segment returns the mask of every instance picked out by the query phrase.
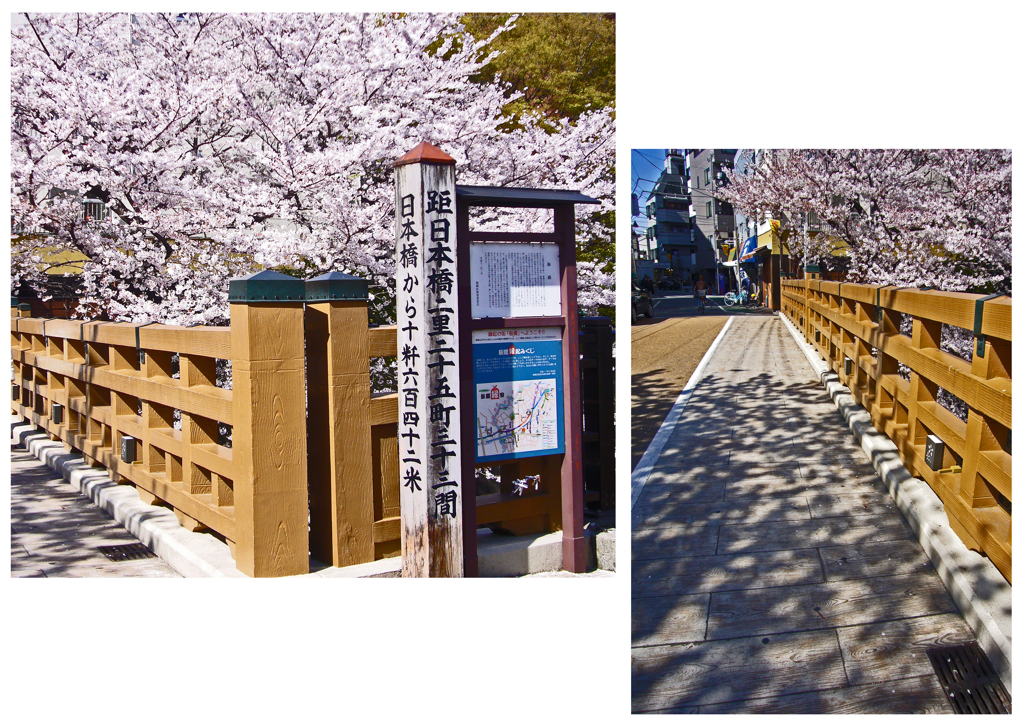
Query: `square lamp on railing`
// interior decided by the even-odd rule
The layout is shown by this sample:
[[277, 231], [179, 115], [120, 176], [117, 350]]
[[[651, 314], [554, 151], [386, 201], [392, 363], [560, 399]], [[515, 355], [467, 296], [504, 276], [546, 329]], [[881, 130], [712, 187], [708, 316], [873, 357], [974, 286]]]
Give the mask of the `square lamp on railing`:
[[816, 329], [815, 330], [815, 341], [816, 343], [820, 343], [820, 330]]
[[931, 470], [936, 471], [941, 469], [944, 455], [945, 443], [938, 437], [929, 433], [926, 443], [925, 461]]
[[51, 417], [54, 424], [59, 425], [63, 423], [64, 406], [58, 403], [53, 403], [51, 407]]
[[135, 438], [128, 436], [121, 436], [121, 460], [126, 463], [134, 463], [136, 459], [136, 442]]
[[847, 376], [851, 375], [853, 363], [852, 359], [848, 355], [844, 359], [844, 372]]
[[12, 386], [12, 401], [18, 401], [20, 397], [20, 387], [14, 383]]

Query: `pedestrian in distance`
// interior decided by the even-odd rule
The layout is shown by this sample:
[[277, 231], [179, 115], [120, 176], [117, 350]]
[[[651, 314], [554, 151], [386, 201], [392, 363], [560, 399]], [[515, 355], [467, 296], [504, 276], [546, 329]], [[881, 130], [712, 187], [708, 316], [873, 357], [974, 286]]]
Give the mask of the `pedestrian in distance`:
[[705, 310], [706, 301], [708, 286], [704, 279], [704, 275], [701, 275], [695, 285], [695, 289], [698, 300], [698, 309], [703, 314]]

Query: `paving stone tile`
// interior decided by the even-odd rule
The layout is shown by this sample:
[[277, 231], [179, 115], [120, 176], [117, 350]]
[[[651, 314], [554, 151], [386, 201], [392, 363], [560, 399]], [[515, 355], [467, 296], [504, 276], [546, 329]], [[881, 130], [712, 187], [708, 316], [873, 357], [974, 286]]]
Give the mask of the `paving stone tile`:
[[805, 496], [808, 502], [812, 518], [820, 518], [846, 516], [880, 516], [899, 513], [895, 503], [888, 495], [882, 496], [875, 493], [853, 493], [848, 495], [818, 494], [811, 494]]
[[661, 644], [703, 641], [707, 622], [709, 593], [692, 595], [653, 597], [633, 600], [631, 613], [632, 625], [632, 646], [644, 646]]
[[928, 648], [961, 644], [975, 640], [975, 635], [959, 614], [951, 612], [934, 615], [865, 624], [837, 629], [849, 680], [854, 684], [868, 683], [882, 679], [896, 679], [922, 675], [934, 674], [926, 652]]
[[792, 586], [778, 588], [712, 593], [707, 635], [708, 640], [822, 629], [955, 611], [955, 606], [937, 576], [918, 574]]
[[726, 484], [724, 492], [724, 499], [729, 500], [739, 497], [749, 497], [764, 498], [779, 497], [831, 495], [865, 494], [883, 496], [888, 495], [888, 490], [877, 477], [873, 480], [867, 480], [863, 482], [847, 481], [842, 478], [818, 478], [810, 480], [795, 476], [789, 479], [779, 478], [745, 478], [732, 481]]
[[653, 560], [634, 561], [632, 567], [632, 594], [634, 598], [673, 594], [683, 594], [796, 585], [824, 581], [821, 564], [815, 549], [806, 549]]
[[834, 632], [826, 631], [764, 637], [756, 637], [726, 641], [636, 648], [632, 650], [632, 696], [634, 713], [670, 709], [682, 706], [697, 706], [746, 698], [764, 697], [833, 688], [847, 684], [841, 655]]
[[677, 528], [645, 528], [633, 531], [631, 539], [632, 561], [638, 561], [650, 559], [673, 558], [692, 556], [712, 556], [716, 553], [719, 525], [707, 523], [698, 523]]
[[910, 539], [879, 542], [871, 542], [854, 545], [843, 545], [824, 547], [820, 549], [826, 572], [827, 580], [836, 580], [898, 575], [909, 573], [933, 572], [934, 568], [918, 541]]
[[[942, 686], [934, 675], [905, 679], [774, 697], [742, 700], [697, 707], [689, 713], [710, 714], [809, 714], [833, 715], [854, 714], [866, 715], [903, 714], [951, 714], [953, 710], [946, 701]], [[681, 713], [673, 710], [664, 713]]]
[[806, 498], [798, 496], [791, 498], [780, 498], [767, 500], [740, 498], [718, 502], [663, 502], [655, 505], [639, 506], [636, 511], [644, 526], [665, 527], [680, 524], [689, 524], [707, 522], [753, 523], [774, 520], [805, 520], [810, 518]]
[[913, 533], [899, 518], [891, 517], [883, 519], [864, 517], [850, 518], [827, 518], [804, 521], [775, 521], [752, 524], [734, 524], [722, 525], [719, 530], [717, 553], [722, 554], [805, 548], [815, 548], [825, 545], [850, 544], [854, 546], [870, 542], [912, 539]]
[[636, 504], [643, 506], [674, 502], [713, 502], [723, 500], [727, 484], [726, 478], [710, 479], [705, 478], [691, 481], [660, 484], [647, 483]]

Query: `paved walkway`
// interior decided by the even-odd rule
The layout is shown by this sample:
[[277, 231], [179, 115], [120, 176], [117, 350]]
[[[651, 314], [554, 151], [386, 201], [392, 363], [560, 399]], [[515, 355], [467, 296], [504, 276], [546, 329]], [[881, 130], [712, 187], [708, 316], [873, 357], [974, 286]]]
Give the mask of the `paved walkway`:
[[924, 651], [930, 646], [959, 644], [975, 639], [925, 555], [802, 354], [777, 317], [736, 318], [707, 367], [632, 511], [632, 707], [634, 712], [721, 713], [953, 713]]
[[67, 482], [23, 448], [11, 444], [11, 577], [181, 577], [159, 558], [112, 562], [98, 549], [105, 546], [138, 544], [138, 540], [88, 499], [74, 490]]

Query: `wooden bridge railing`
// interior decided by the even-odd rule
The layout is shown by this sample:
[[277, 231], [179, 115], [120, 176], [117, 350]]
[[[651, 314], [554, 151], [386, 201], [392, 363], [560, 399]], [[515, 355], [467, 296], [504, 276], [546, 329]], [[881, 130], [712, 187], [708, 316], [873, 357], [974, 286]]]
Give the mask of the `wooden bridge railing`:
[[[281, 576], [308, 572], [309, 556], [333, 566], [345, 566], [400, 555], [398, 393], [373, 395], [369, 378], [372, 359], [398, 355], [396, 327], [369, 327], [366, 299], [309, 301], [303, 302], [231, 304], [231, 327], [184, 327], [29, 318], [28, 307], [12, 314], [13, 412], [82, 453], [93, 464], [107, 468], [114, 482], [133, 485], [145, 502], [171, 507], [184, 527], [210, 531], [229, 544], [239, 569], [251, 576]], [[502, 466], [501, 492], [477, 497], [477, 522], [518, 533], [559, 530], [561, 503], [557, 460], [533, 458]], [[594, 487], [602, 506], [614, 499], [608, 490], [612, 465], [600, 458], [605, 480]], [[527, 475], [540, 475], [540, 489], [518, 492], [512, 481]], [[610, 411], [593, 406], [589, 416], [601, 421], [603, 441]], [[608, 390], [606, 360], [592, 365]], [[218, 360], [223, 378], [229, 360], [231, 384], [218, 387]], [[121, 456], [123, 439], [135, 443], [135, 455]]]
[[[870, 415], [875, 427], [894, 441], [910, 474], [924, 479], [941, 499], [952, 528], [969, 548], [983, 552], [1011, 581], [1012, 422], [1011, 369], [1011, 298], [810, 280], [782, 280], [782, 309]], [[966, 329], [975, 335], [971, 362], [942, 349], [942, 325]], [[966, 422], [939, 403], [940, 388], [964, 402], [968, 411]], [[913, 320], [911, 336], [900, 333], [905, 314]], [[933, 459], [928, 459], [929, 435], [942, 441], [942, 447], [932, 447]], [[909, 370], [909, 380], [900, 374], [900, 365]]]
[[585, 317], [580, 319], [580, 354], [583, 454], [583, 467], [585, 498], [588, 507], [603, 511], [615, 509], [615, 420], [614, 416], [615, 370], [612, 351], [615, 333], [609, 317]]
[[[288, 575], [308, 571], [302, 359], [301, 303], [276, 309], [238, 310], [253, 313], [233, 319], [233, 327], [184, 327], [26, 318], [16, 312], [12, 320], [12, 352], [14, 371], [12, 411], [83, 454], [93, 464], [107, 468], [114, 482], [134, 485], [145, 502], [171, 506], [182, 525], [190, 529], [208, 529], [229, 544], [240, 570], [252, 576]], [[217, 360], [231, 360], [233, 390], [217, 386]], [[221, 444], [220, 424], [230, 427], [231, 447]]]

